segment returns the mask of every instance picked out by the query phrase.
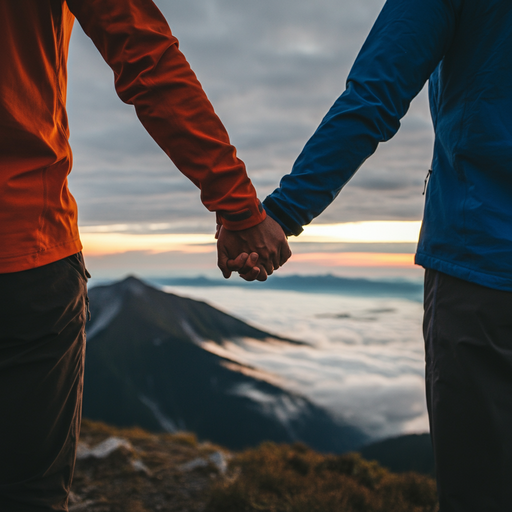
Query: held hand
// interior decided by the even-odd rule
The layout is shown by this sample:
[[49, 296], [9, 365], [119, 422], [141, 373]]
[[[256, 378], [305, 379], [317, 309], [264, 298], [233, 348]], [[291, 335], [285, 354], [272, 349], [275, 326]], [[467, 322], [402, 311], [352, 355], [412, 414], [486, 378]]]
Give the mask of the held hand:
[[248, 281], [258, 280], [263, 281], [288, 260], [292, 254], [281, 226], [268, 215], [263, 222], [249, 229], [238, 231], [230, 231], [222, 227], [217, 234], [218, 265], [225, 278], [229, 278], [234, 270], [239, 272], [242, 278]]

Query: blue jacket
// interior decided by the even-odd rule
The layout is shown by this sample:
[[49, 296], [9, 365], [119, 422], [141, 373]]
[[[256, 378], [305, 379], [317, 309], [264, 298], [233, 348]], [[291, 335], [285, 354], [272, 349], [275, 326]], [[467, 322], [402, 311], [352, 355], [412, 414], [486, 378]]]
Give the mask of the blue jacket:
[[366, 159], [374, 152], [379, 142], [390, 140], [398, 130], [411, 101], [430, 78], [429, 92], [435, 139], [432, 173], [428, 187], [424, 218], [415, 263], [492, 288], [512, 291], [512, 0], [388, 0], [366, 41], [348, 77], [346, 90], [331, 108], [295, 163], [291, 174], [284, 176], [279, 187], [263, 202], [267, 212], [282, 225], [286, 233], [298, 235], [307, 224], [327, 207]]

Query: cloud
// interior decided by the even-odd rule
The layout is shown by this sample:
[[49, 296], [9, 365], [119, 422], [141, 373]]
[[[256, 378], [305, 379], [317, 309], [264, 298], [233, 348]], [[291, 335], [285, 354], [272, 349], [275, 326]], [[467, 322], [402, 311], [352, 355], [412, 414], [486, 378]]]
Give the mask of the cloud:
[[[178, 37], [182, 48], [225, 124], [262, 198], [276, 187], [281, 176], [289, 171], [296, 157], [328, 109], [343, 90], [348, 71], [384, 0], [317, 0], [260, 0], [256, 3], [227, 0], [158, 0], [158, 4]], [[132, 108], [121, 103], [114, 93], [112, 73], [78, 26], [73, 36], [69, 64], [70, 92], [68, 101], [75, 166], [69, 182], [79, 203], [81, 225], [133, 222], [176, 222], [186, 218], [207, 229], [213, 225], [214, 219], [199, 202], [199, 192], [178, 171], [140, 126]], [[422, 211], [422, 182], [429, 164], [432, 138], [424, 93], [413, 105], [396, 140], [386, 144], [365, 165], [320, 220], [330, 222], [382, 219], [419, 219]]]
[[417, 303], [396, 299], [376, 299], [287, 292], [239, 289], [168, 287], [171, 292], [208, 301], [212, 304], [269, 332], [307, 342], [309, 346], [291, 346], [275, 343], [264, 343], [248, 340], [229, 343], [225, 346], [231, 358], [282, 377], [289, 388], [299, 392], [343, 419], [362, 428], [372, 436], [381, 437], [428, 430], [424, 393], [424, 357], [421, 333], [422, 306]]

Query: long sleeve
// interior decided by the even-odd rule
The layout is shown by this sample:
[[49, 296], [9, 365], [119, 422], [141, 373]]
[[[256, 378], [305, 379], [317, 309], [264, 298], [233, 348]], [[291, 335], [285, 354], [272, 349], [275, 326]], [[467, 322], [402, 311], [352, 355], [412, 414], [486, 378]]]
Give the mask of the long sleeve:
[[243, 229], [256, 225], [265, 218], [265, 213], [257, 199], [255, 190], [246, 172], [243, 162], [237, 158], [235, 148], [231, 145], [226, 131], [185, 58], [178, 48], [178, 41], [172, 34], [165, 19], [152, 0], [67, 0], [68, 6], [114, 72], [116, 91], [123, 102], [134, 105], [139, 119], [152, 137], [173, 161], [180, 171], [201, 189], [201, 199], [206, 208], [217, 213], [220, 221], [230, 229]]
[[336, 197], [344, 186], [369, 156], [373, 154], [380, 142], [386, 141], [393, 137], [400, 127], [400, 119], [405, 115], [412, 100], [420, 91], [445, 54], [455, 31], [458, 14], [463, 0], [388, 0], [360, 52], [347, 80], [346, 90], [333, 105], [295, 162], [291, 174], [284, 176], [278, 189], [265, 199], [264, 206], [268, 213], [280, 223], [287, 234], [299, 235], [303, 227], [322, 212]]

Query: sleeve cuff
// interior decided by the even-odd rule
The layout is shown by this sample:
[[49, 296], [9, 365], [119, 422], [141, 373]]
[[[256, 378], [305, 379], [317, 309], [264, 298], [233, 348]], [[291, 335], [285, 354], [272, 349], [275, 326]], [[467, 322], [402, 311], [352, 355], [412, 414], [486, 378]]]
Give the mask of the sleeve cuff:
[[250, 228], [262, 222], [266, 217], [266, 213], [260, 201], [257, 201], [254, 206], [235, 212], [221, 211], [217, 211], [217, 224], [220, 224], [230, 231], [238, 231]]
[[268, 196], [263, 203], [264, 208], [268, 215], [281, 225], [287, 237], [292, 235], [297, 236], [301, 234], [303, 230], [302, 226], [296, 222], [286, 213], [279, 207], [272, 197]]

